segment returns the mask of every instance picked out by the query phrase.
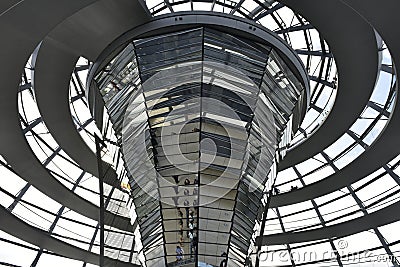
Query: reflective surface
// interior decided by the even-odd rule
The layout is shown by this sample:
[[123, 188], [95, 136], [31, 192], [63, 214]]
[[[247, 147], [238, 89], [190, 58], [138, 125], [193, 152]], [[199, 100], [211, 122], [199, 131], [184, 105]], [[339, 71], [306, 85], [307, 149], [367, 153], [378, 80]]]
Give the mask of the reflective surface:
[[[342, 88], [336, 78], [336, 70], [332, 53], [322, 37], [326, 34], [312, 27], [305, 18], [276, 1], [256, 2], [251, 0], [239, 1], [192, 2], [188, 1], [146, 1], [150, 8], [160, 3], [160, 7], [152, 9], [154, 15], [182, 10], [201, 9], [229, 13], [256, 21], [276, 32], [296, 50], [305, 64], [310, 76], [313, 90], [312, 105], [293, 145], [301, 143], [320, 127], [334, 103], [335, 95]], [[370, 213], [384, 208], [399, 200], [399, 183], [398, 156], [362, 179], [352, 184], [350, 188], [343, 188], [313, 199], [295, 204], [271, 209], [268, 213], [266, 235], [319, 228], [326, 233], [326, 227], [366, 216]], [[308, 188], [314, 181], [323, 181], [333, 173], [341, 174], [342, 166], [351, 166], [354, 158], [363, 153], [376, 153], [369, 146], [380, 139], [380, 134], [390, 122], [390, 115], [393, 111], [396, 97], [390, 90], [394, 69], [387, 47], [383, 46], [382, 74], [374, 93], [359, 120], [339, 143], [326, 151], [327, 158], [321, 154], [300, 165], [281, 172], [276, 180], [282, 194], [293, 186]], [[55, 238], [61, 239], [74, 246], [98, 253], [97, 222], [89, 218], [85, 212], [79, 213], [70, 210], [73, 206], [66, 206], [61, 216], [64, 220], [59, 219], [58, 210], [64, 206], [48, 197], [49, 191], [40, 192], [22, 175], [15, 172], [16, 166], [11, 166], [1, 157], [1, 204], [5, 209], [17, 204], [10, 214], [22, 218], [32, 226], [32, 232], [41, 227]], [[300, 253], [314, 251], [320, 252], [329, 251], [330, 258], [316, 259], [273, 261], [263, 260], [260, 266], [305, 266], [372, 266], [398, 266], [392, 255], [399, 256], [399, 223], [396, 222], [341, 238], [323, 239], [317, 241], [264, 247], [265, 250], [287, 253], [291, 251]], [[83, 179], [77, 179], [84, 171], [78, 167], [81, 163], [73, 162], [50, 135], [36, 106], [35, 92], [32, 88], [30, 73], [35, 68], [28, 62], [20, 83], [21, 97], [19, 107], [21, 126], [34, 154], [70, 192], [94, 203], [98, 202], [96, 177], [86, 173]], [[51, 250], [43, 249], [1, 230], [0, 235], [0, 262], [5, 265], [32, 266], [49, 266], [56, 262], [60, 266], [92, 266], [83, 259], [79, 260], [56, 254]], [[86, 107], [87, 101], [83, 92], [84, 88], [75, 93], [75, 85], [84, 84], [85, 70], [91, 62], [79, 61], [73, 77], [70, 96], [71, 110], [77, 129], [89, 147], [94, 148], [92, 133], [96, 131], [92, 116]], [[128, 261], [134, 251], [133, 259], [141, 248], [138, 230], [134, 249], [130, 250], [128, 245], [134, 237], [130, 235], [117, 240], [127, 242], [127, 248], [119, 253], [121, 242], [109, 248], [109, 253]], [[103, 126], [98, 129], [112, 142], [106, 144], [113, 156], [114, 131], [110, 126], [108, 115], [104, 113]], [[346, 253], [358, 252], [366, 249], [374, 254], [364, 254], [361, 262], [350, 261]], [[112, 210], [119, 214], [126, 214], [122, 197], [114, 195], [117, 204]], [[31, 33], [35, 21], [23, 14], [19, 20], [28, 22]], [[61, 232], [49, 231], [52, 224], [67, 230]], [[3, 5], [18, 15], [16, 9], [25, 4], [11, 6]], [[319, 10], [313, 8], [314, 13], [331, 13], [331, 9]], [[342, 239], [348, 243], [348, 247], [342, 250], [338, 244], [343, 244]], [[385, 9], [386, 5], [377, 5], [376, 9]], [[7, 60], [7, 68], [13, 65], [13, 61]], [[17, 86], [3, 89], [17, 91]], [[123, 173], [124, 169], [118, 166], [118, 174]], [[380, 262], [376, 262], [376, 256], [383, 257]], [[45, 5], [36, 7], [47, 11]], [[56, 158], [56, 167], [50, 162]], [[11, 77], [6, 73], [3, 81]], [[2, 18], [10, 12], [1, 13]], [[21, 66], [16, 76], [20, 75]], [[376, 158], [381, 156], [378, 152]]]
[[216, 266], [226, 259], [231, 266], [239, 266], [246, 261], [255, 232], [251, 229], [261, 220], [263, 193], [271, 189], [275, 175], [271, 174], [267, 183], [269, 168], [283, 155], [292, 137], [292, 113], [298, 100], [304, 93], [304, 87], [280, 56], [268, 45], [257, 43], [208, 28], [196, 28], [189, 30], [132, 41], [95, 77], [117, 133], [121, 138], [122, 147], [127, 169], [132, 177], [130, 181], [140, 226], [146, 261], [149, 266], [165, 266], [164, 259], [170, 265], [177, 261], [206, 263]]

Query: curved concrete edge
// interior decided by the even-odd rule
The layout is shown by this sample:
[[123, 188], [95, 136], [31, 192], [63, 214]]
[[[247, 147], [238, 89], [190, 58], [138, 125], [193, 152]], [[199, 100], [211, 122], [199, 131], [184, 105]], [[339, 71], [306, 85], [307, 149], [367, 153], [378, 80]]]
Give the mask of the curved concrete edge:
[[[150, 14], [147, 8], [141, 0], [101, 0], [79, 11], [58, 25], [43, 41], [34, 62], [35, 66], [34, 79], [34, 87], [40, 111], [47, 126], [60, 147], [86, 171], [98, 177], [97, 157], [89, 148], [77, 132], [73, 122], [68, 101], [69, 81], [76, 62], [81, 54], [90, 60], [94, 60], [102, 50], [118, 36], [136, 26], [150, 20]], [[113, 186], [119, 186], [116, 173], [112, 170], [103, 181]], [[109, 164], [103, 161], [103, 170], [109, 170]]]
[[306, 0], [302, 1], [290, 0], [281, 1], [306, 18], [323, 36], [328, 43], [334, 56], [338, 71], [338, 91], [334, 106], [326, 120], [316, 132], [301, 144], [289, 151], [286, 156], [278, 165], [278, 169], [282, 170], [308, 159], [315, 155], [334, 142], [347, 131], [360, 115], [369, 99], [374, 88], [377, 78], [379, 62], [378, 46], [374, 30], [370, 25], [353, 10], [339, 1], [320, 1]]
[[385, 225], [400, 220], [400, 201], [394, 204], [372, 213], [349, 221], [313, 230], [298, 232], [290, 232], [279, 234], [268, 235], [260, 237], [257, 237], [256, 242], [259, 245], [275, 245], [299, 243], [331, 238], [338, 238], [348, 236], [360, 232], [369, 230], [369, 229]]
[[[400, 153], [400, 106], [399, 108], [400, 97], [398, 93], [395, 108], [390, 118], [390, 121], [376, 141], [363, 154], [350, 164], [338, 172], [322, 180], [297, 190], [271, 197], [270, 207], [278, 207], [297, 203], [319, 197], [333, 192], [362, 179], [386, 164]], [[400, 40], [397, 35], [392, 34], [398, 31], [397, 26], [400, 22], [400, 18], [395, 13], [396, 8], [400, 8], [400, 3], [396, 1], [389, 1], [387, 6], [385, 5], [376, 10], [378, 2], [373, 1], [366, 7], [362, 1], [350, 0], [345, 0], [361, 9], [367, 14], [368, 18], [382, 37], [390, 51], [395, 64], [400, 65]], [[396, 68], [396, 76], [400, 77], [399, 69]], [[393, 12], [390, 17], [388, 11]]]
[[[0, 35], [5, 37], [0, 44], [0, 61], [8, 63], [0, 65], [0, 73], [2, 97], [0, 97], [0, 112], [2, 116], [2, 126], [0, 130], [0, 153], [22, 179], [30, 183], [42, 192], [61, 204], [91, 219], [98, 220], [99, 208], [95, 205], [73, 193], [58, 181], [45, 169], [34, 155], [22, 132], [19, 119], [17, 100], [18, 89], [21, 77], [21, 73], [31, 53], [48, 32], [63, 20], [79, 10], [96, 1], [94, 0], [61, 0], [57, 1], [47, 0], [23, 1], [14, 8], [0, 16]], [[130, 219], [106, 212], [106, 222], [113, 222], [112, 226], [122, 230], [130, 230]]]
[[[70, 78], [77, 61], [79, 57], [67, 50], [63, 45], [47, 36], [42, 42], [37, 53], [33, 58], [34, 71], [33, 82], [33, 86], [38, 106], [43, 119], [51, 134], [62, 149], [87, 172], [99, 177], [97, 162], [97, 158], [78, 133], [72, 118], [69, 103], [69, 92]], [[116, 172], [112, 168], [104, 180], [109, 185], [119, 188]], [[103, 170], [109, 170], [109, 164], [103, 161]]]
[[0, 2], [0, 16], [8, 10], [14, 7], [14, 6], [19, 4], [20, 0], [4, 0]]
[[103, 118], [105, 109], [104, 102], [97, 85], [96, 83], [92, 82], [89, 89], [86, 88], [85, 95], [87, 95], [88, 104], [93, 118], [94, 118], [96, 124], [99, 129], [102, 129], [103, 125]]
[[[12, 214], [2, 206], [0, 206], [0, 229], [5, 232], [24, 241], [60, 255], [73, 259], [78, 260], [97, 265], [99, 264], [99, 255], [74, 246], [51, 236], [48, 232], [30, 225]], [[128, 263], [105, 257], [106, 266], [135, 267], [138, 265]]]
[[[83, 55], [93, 62], [104, 48], [116, 38], [123, 33], [128, 30], [151, 19], [151, 14], [143, 0], [101, 0], [88, 8], [83, 9], [73, 16], [65, 21], [51, 33], [51, 38], [58, 41], [75, 53], [75, 55]], [[93, 117], [99, 129], [102, 127], [102, 114], [104, 107], [101, 97], [97, 96], [95, 100], [88, 97], [88, 103]]]
[[49, 33], [48, 37], [60, 43], [75, 55], [83, 56], [93, 62], [103, 50], [115, 39], [127, 31], [137, 26], [150, 21], [151, 17], [150, 13], [143, 0], [100, 0], [77, 12], [65, 20]]
[[[397, 11], [400, 7], [400, 2], [393, 0], [386, 0], [383, 5], [381, 1], [374, 0], [366, 1], [368, 2], [357, 0], [339, 0], [352, 8], [377, 30], [377, 31], [385, 42], [393, 58], [395, 64], [398, 66], [400, 65], [400, 51], [399, 47], [400, 43], [400, 40], [397, 33], [398, 31], [398, 24], [400, 21]], [[399, 70], [395, 72], [399, 75]]]
[[[391, 120], [389, 124], [376, 142], [365, 152], [353, 162], [338, 172], [335, 173], [320, 181], [308, 185], [299, 189], [285, 193], [273, 196], [270, 205], [271, 208], [289, 205], [320, 197], [345, 187], [362, 179], [378, 169], [398, 155], [400, 152], [400, 113], [399, 108], [396, 108]], [[399, 97], [397, 100], [397, 106], [399, 103]]]

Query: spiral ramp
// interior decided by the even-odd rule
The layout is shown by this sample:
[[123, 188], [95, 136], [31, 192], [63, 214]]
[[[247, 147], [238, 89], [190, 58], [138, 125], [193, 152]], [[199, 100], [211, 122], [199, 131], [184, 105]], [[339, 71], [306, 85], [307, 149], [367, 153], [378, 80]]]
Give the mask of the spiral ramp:
[[[339, 253], [342, 248], [354, 253], [366, 250], [389, 259], [383, 266], [399, 266], [400, 248], [399, 219], [400, 173], [398, 169], [400, 149], [400, 119], [396, 78], [399, 74], [395, 66], [400, 60], [400, 39], [397, 33], [399, 3], [395, 0], [375, 1], [342, 0], [318, 1], [245, 1], [213, 1], [213, 6], [222, 6], [219, 11], [253, 20], [276, 32], [297, 51], [309, 73], [312, 87], [311, 104], [296, 141], [278, 166], [279, 171], [269, 208], [265, 232], [255, 240], [271, 253], [280, 252], [289, 253], [302, 250], [333, 251], [331, 257], [300, 262], [295, 259], [279, 263], [261, 262], [260, 266], [346, 266], [352, 264], [348, 256]], [[90, 65], [112, 41], [127, 31], [151, 20], [153, 16], [185, 10], [196, 12], [192, 1], [148, 3], [131, 0], [27, 0], [23, 1], [1, 1], [0, 6], [0, 51], [1, 109], [0, 148], [1, 172], [0, 263], [6, 266], [48, 266], [57, 262], [66, 266], [87, 266], [99, 264], [99, 228], [97, 224], [99, 213], [98, 168], [93, 133], [99, 133], [109, 140], [107, 153], [114, 157], [121, 157], [101, 102], [85, 80]], [[121, 166], [113, 166], [105, 158], [101, 165], [106, 172], [105, 181], [106, 266], [143, 266], [137, 222], [126, 206], [131, 204], [119, 184], [126, 178]], [[372, 254], [359, 266], [371, 266]]]

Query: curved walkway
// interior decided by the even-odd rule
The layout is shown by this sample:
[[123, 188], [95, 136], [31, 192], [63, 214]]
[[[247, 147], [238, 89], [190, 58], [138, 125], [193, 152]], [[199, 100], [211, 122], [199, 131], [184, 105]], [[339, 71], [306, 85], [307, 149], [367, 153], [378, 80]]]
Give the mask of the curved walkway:
[[[69, 92], [70, 78], [76, 64], [78, 57], [64, 48], [58, 43], [48, 37], [46, 37], [40, 46], [40, 48], [33, 60], [34, 70], [33, 86], [38, 106], [43, 119], [49, 131], [59, 145], [72, 159], [78, 163], [81, 168], [99, 178], [97, 162], [97, 157], [82, 139], [75, 126], [71, 115], [69, 103]], [[116, 172], [105, 162], [103, 162], [103, 170], [111, 170], [104, 176], [104, 182], [112, 186], [119, 188]]]
[[[0, 16], [0, 35], [5, 37], [0, 44], [0, 61], [8, 64], [0, 64], [0, 75], [2, 94], [0, 98], [0, 112], [2, 116], [2, 126], [0, 130], [0, 153], [18, 174], [22, 178], [33, 185], [39, 190], [61, 204], [93, 220], [98, 220], [99, 208], [93, 204], [71, 192], [48, 172], [34, 155], [22, 132], [19, 119], [17, 100], [18, 89], [21, 77], [21, 73], [29, 56], [46, 34], [66, 18], [81, 9], [95, 2], [95, 0], [36, 0], [32, 1], [24, 1], [17, 5]], [[106, 222], [113, 222], [112, 226], [122, 230], [129, 230], [130, 220], [106, 211]]]
[[[0, 230], [5, 232], [22, 240], [39, 247], [69, 258], [97, 265], [99, 264], [99, 258], [98, 254], [84, 250], [52, 237], [49, 233], [28, 224], [10, 213], [2, 206], [0, 206]], [[131, 267], [136, 267], [137, 265], [128, 263], [105, 257], [105, 262], [106, 266]]]
[[290, 0], [281, 1], [305, 17], [315, 28], [322, 33], [324, 38], [328, 43], [334, 56], [338, 71], [338, 90], [334, 106], [326, 120], [316, 132], [301, 144], [289, 151], [284, 159], [278, 164], [278, 169], [282, 170], [299, 163], [310, 158], [330, 145], [346, 132], [356, 120], [362, 112], [374, 88], [377, 77], [379, 63], [378, 58], [378, 47], [374, 29], [353, 10], [339, 1], [320, 1], [306, 0], [302, 1]]
[[[399, 105], [400, 99], [397, 94], [396, 106], [388, 124], [375, 143], [372, 144], [363, 154], [350, 164], [338, 172], [322, 180], [304, 187], [300, 189], [272, 197], [270, 207], [278, 207], [297, 203], [319, 197], [331, 193], [355, 182], [363, 178], [378, 169], [398, 155], [400, 154], [400, 109]], [[373, 4], [368, 8], [363, 5], [359, 4], [362, 9], [366, 12], [373, 12], [368, 14], [373, 24], [378, 30], [390, 51], [395, 64], [400, 65], [400, 41], [394, 33], [398, 31], [397, 24], [393, 22], [396, 17], [397, 23], [400, 23], [400, 18], [397, 16], [390, 17], [389, 15], [384, 15], [387, 10], [392, 10], [385, 6], [380, 9], [380, 16], [374, 13], [374, 6]], [[400, 72], [396, 68], [396, 75], [400, 78]], [[356, 3], [357, 1], [349, 0], [350, 3]], [[394, 6], [397, 4], [389, 2]], [[377, 21], [376, 18], [382, 19]]]
[[[378, 169], [398, 155], [400, 152], [400, 109], [397, 107], [388, 126], [386, 128], [378, 140], [369, 147], [367, 151], [346, 167], [330, 176], [320, 181], [308, 185], [299, 189], [278, 195], [272, 197], [270, 205], [271, 208], [293, 204], [312, 199], [331, 193], [347, 186], [362, 179]], [[397, 100], [397, 106], [399, 103], [399, 97]]]
[[298, 232], [288, 232], [279, 234], [275, 234], [258, 237], [256, 240], [257, 245], [276, 245], [297, 243], [306, 242], [324, 239], [345, 237], [360, 232], [369, 230], [369, 229], [385, 225], [400, 220], [400, 201], [387, 207], [370, 214], [349, 221], [313, 230]]
[[[46, 124], [52, 135], [63, 150], [85, 170], [93, 175], [98, 176], [97, 160], [96, 156], [82, 139], [77, 131], [72, 118], [69, 105], [69, 90], [70, 78], [78, 58], [82, 55], [92, 61], [96, 59], [99, 53], [118, 36], [130, 29], [149, 20], [150, 16], [139, 1], [125, 0], [111, 0], [98, 2], [80, 11], [58, 25], [42, 42], [34, 61], [35, 68], [34, 75], [34, 87], [39, 109]], [[111, 185], [117, 185], [117, 177], [114, 171], [108, 174], [104, 181]], [[104, 163], [103, 170], [108, 170], [109, 163]]]

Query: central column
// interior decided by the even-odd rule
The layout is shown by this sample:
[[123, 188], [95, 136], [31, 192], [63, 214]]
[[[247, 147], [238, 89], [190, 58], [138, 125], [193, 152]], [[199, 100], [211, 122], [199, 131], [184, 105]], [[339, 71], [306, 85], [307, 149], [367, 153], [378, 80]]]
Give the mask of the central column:
[[268, 43], [258, 42], [217, 29], [201, 26], [133, 40], [96, 75], [95, 80], [103, 97], [116, 133], [120, 140], [127, 169], [139, 223], [144, 254], [147, 266], [221, 266], [243, 266], [254, 249], [252, 243], [259, 227], [264, 207], [262, 200], [266, 192], [271, 189], [274, 175], [270, 173], [271, 168], [284, 154], [285, 147], [290, 140], [293, 130], [293, 112], [297, 111], [305, 92], [303, 85], [276, 49]]

